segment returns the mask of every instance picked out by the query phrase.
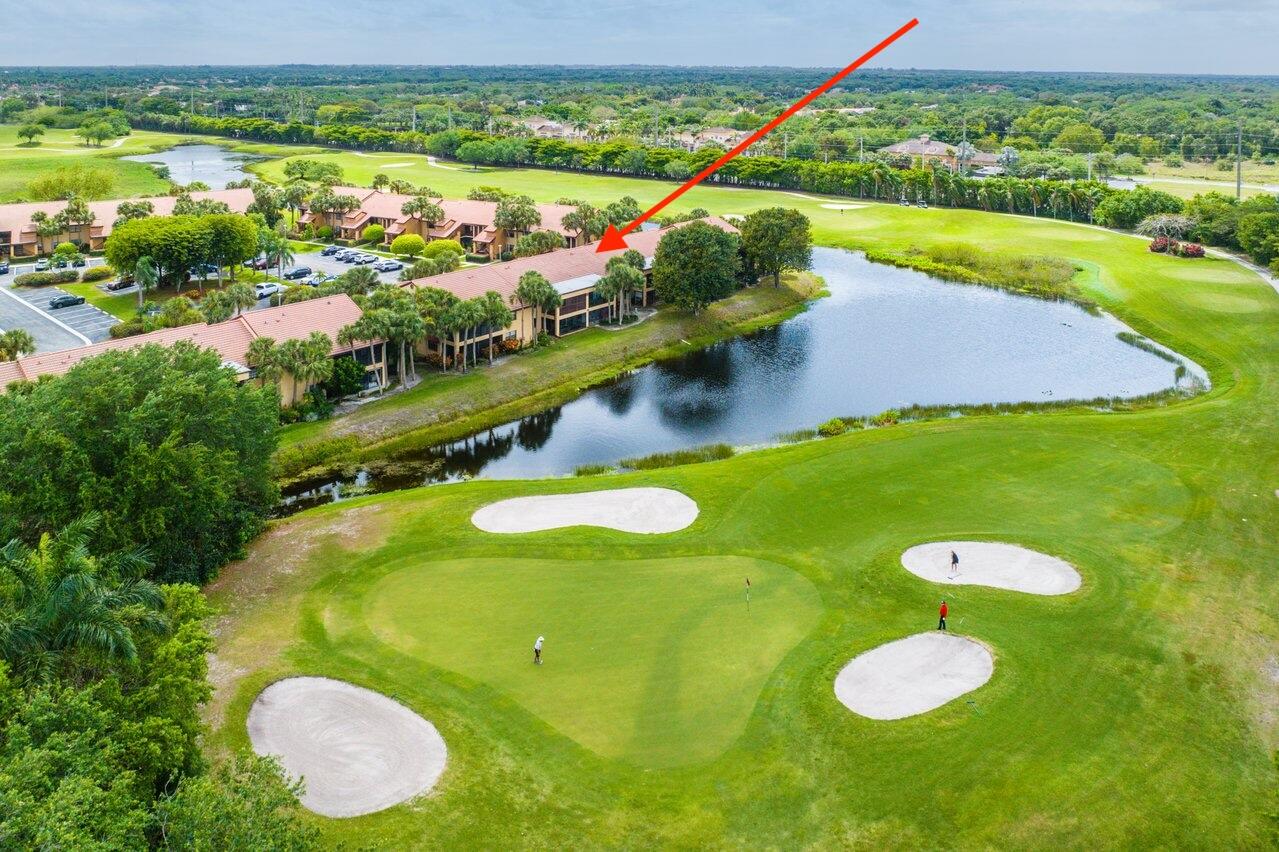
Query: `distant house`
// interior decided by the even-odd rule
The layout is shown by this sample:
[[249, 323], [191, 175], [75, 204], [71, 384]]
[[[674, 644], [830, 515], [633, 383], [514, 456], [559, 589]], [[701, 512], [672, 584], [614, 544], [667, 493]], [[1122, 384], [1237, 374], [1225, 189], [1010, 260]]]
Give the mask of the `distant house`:
[[[609, 316], [611, 303], [595, 294], [595, 286], [605, 273], [607, 261], [622, 251], [597, 253], [595, 242], [569, 249], [500, 263], [467, 267], [448, 273], [408, 282], [401, 286], [411, 288], [428, 287], [446, 290], [461, 299], [470, 299], [495, 290], [512, 308], [515, 317], [509, 326], [499, 329], [481, 328], [474, 330], [473, 336], [459, 341], [430, 339], [423, 348], [425, 353], [439, 354], [452, 361], [463, 350], [470, 357], [476, 347], [482, 348], [492, 341], [510, 340], [525, 344], [535, 339], [540, 332], [559, 336], [604, 323]], [[521, 276], [530, 271], [540, 272], [560, 294], [563, 303], [550, 313], [540, 313], [531, 306], [520, 303], [515, 294]], [[656, 295], [651, 283], [651, 267], [658, 243], [669, 228], [638, 231], [626, 236], [629, 248], [641, 252], [647, 260], [645, 288], [632, 296], [635, 306], [648, 306], [654, 303]], [[708, 217], [701, 221], [737, 234], [735, 226], [720, 218]]]
[[[894, 155], [904, 155], [925, 165], [932, 163], [943, 165], [953, 170], [958, 170], [957, 147], [931, 138], [927, 133], [918, 137], [893, 144], [880, 149], [881, 152]], [[972, 167], [993, 166], [998, 164], [997, 155], [978, 151], [967, 165]]]
[[[359, 341], [353, 347], [336, 343], [340, 330], [362, 317], [362, 311], [349, 296], [340, 294], [247, 313], [226, 321], [212, 324], [197, 323], [55, 352], [38, 353], [0, 364], [0, 393], [13, 382], [63, 374], [85, 359], [111, 351], [126, 350], [152, 344], [171, 346], [179, 341], [187, 341], [199, 347], [217, 351], [225, 365], [234, 371], [239, 382], [256, 378], [256, 372], [245, 363], [250, 344], [255, 338], [268, 337], [277, 343], [304, 338], [319, 330], [334, 341], [330, 357], [353, 357], [364, 366], [370, 384], [386, 385], [384, 341]], [[308, 388], [286, 373], [278, 380], [281, 397], [286, 401], [300, 399]]]
[[[387, 245], [402, 234], [418, 234], [428, 242], [439, 239], [457, 240], [469, 253], [485, 255], [494, 260], [513, 247], [515, 241], [528, 231], [510, 232], [497, 228], [495, 222], [498, 203], [486, 201], [436, 199], [444, 214], [441, 221], [426, 223], [401, 211], [414, 196], [385, 192], [366, 188], [336, 186], [331, 189], [335, 195], [351, 195], [360, 199], [361, 207], [349, 213], [314, 211], [305, 206], [297, 224], [332, 227], [337, 239], [357, 240], [368, 225], [377, 224], [385, 228], [384, 241]], [[576, 208], [559, 204], [537, 204], [542, 222], [532, 230], [548, 230], [561, 234], [570, 248], [577, 243], [577, 233], [562, 226], [562, 218]]]
[[[28, 257], [51, 253], [58, 243], [70, 242], [92, 251], [101, 251], [118, 215], [116, 207], [125, 202], [147, 201], [153, 205], [155, 215], [170, 215], [177, 201], [176, 196], [157, 196], [146, 198], [118, 199], [88, 202], [87, 207], [94, 214], [91, 222], [69, 226], [61, 232], [48, 236], [39, 236], [33, 215], [42, 213], [51, 220], [67, 207], [67, 201], [29, 202], [0, 205], [0, 257]], [[255, 198], [250, 189], [231, 189], [189, 193], [194, 200], [209, 199], [224, 202], [233, 212], [244, 213]]]
[[712, 127], [693, 132], [684, 132], [677, 134], [673, 137], [676, 143], [690, 151], [695, 151], [710, 145], [716, 145], [727, 149], [735, 146], [744, 140], [750, 135], [750, 131], [740, 131], [732, 128], [722, 127]]
[[518, 119], [517, 123], [523, 127], [532, 135], [539, 138], [562, 139], [576, 139], [585, 138], [587, 134], [569, 125], [541, 116], [532, 116]]

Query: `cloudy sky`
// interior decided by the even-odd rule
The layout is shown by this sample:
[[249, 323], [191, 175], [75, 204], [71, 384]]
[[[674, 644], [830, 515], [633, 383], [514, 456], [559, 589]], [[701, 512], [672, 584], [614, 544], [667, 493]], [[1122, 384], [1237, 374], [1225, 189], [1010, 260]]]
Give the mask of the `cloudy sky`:
[[282, 3], [277, 0], [55, 0], [7, 17], [0, 65], [129, 64], [275, 64], [279, 63], [510, 64], [514, 63], [841, 66], [912, 16], [922, 25], [873, 64], [890, 67], [1244, 74], [1279, 74], [1279, 0], [919, 0], [915, 4], [885, 0], [673, 0], [570, 2], [559, 0], [481, 0], [473, 3], [436, 0], [310, 0]]

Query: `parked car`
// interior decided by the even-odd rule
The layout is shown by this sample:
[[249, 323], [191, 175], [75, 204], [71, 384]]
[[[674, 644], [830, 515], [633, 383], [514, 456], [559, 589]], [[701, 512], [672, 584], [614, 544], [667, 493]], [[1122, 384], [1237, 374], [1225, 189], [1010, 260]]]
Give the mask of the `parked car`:
[[331, 256], [336, 260], [343, 261], [353, 253], [350, 249], [344, 248], [340, 248]]
[[72, 267], [78, 268], [82, 268], [87, 266], [87, 260], [83, 256], [79, 256], [72, 260]]
[[255, 290], [256, 294], [259, 299], [266, 298], [280, 292], [284, 289], [281, 285], [275, 282], [262, 282], [255, 285]]
[[899, 206], [910, 206], [909, 200], [904, 197], [899, 200]]
[[51, 298], [48, 304], [50, 309], [57, 309], [84, 304], [86, 301], [85, 297], [68, 294], [64, 294]]
[[50, 263], [48, 259], [40, 259], [35, 264], [34, 270], [38, 272], [47, 271], [50, 267]]
[[357, 263], [361, 253], [352, 251], [343, 256], [336, 258], [345, 263]]
[[333, 279], [333, 277], [321, 272], [314, 275], [302, 282], [307, 286], [318, 287], [327, 282]]
[[313, 271], [310, 267], [302, 266], [288, 268], [284, 273], [282, 277], [286, 280], [297, 280], [305, 278], [311, 275]]
[[926, 200], [920, 199], [917, 203], [916, 207], [927, 209], [929, 205]]
[[261, 256], [244, 262], [244, 267], [256, 270], [266, 270], [270, 265], [268, 258]]
[[320, 253], [323, 256], [328, 257], [333, 256], [343, 251], [339, 246], [333, 245], [329, 245], [322, 249]]
[[206, 276], [216, 276], [219, 270], [218, 266], [211, 264], [199, 264], [189, 270], [192, 277], [200, 277], [202, 272]]
[[375, 263], [380, 259], [375, 255], [365, 253], [358, 255], [355, 262], [361, 265]]
[[110, 282], [105, 285], [107, 290], [112, 291], [118, 291], [130, 288], [134, 285], [134, 281], [132, 277], [126, 276]]
[[68, 260], [60, 258], [53, 261], [52, 266], [55, 269], [64, 269], [68, 268], [70, 264]]
[[0, 260], [0, 275], [7, 274], [10, 272], [10, 262], [7, 260]]
[[379, 272], [390, 272], [402, 270], [405, 264], [395, 260], [385, 259], [375, 264], [374, 269]]

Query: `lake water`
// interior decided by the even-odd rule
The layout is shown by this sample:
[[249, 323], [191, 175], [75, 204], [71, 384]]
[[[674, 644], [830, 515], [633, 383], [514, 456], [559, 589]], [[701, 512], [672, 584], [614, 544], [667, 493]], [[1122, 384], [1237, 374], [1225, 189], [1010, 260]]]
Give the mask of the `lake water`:
[[227, 183], [254, 177], [243, 168], [245, 164], [258, 158], [236, 153], [216, 145], [194, 144], [177, 146], [169, 150], [151, 154], [127, 156], [121, 159], [152, 164], [161, 164], [168, 167], [171, 180], [184, 186], [194, 181], [201, 181], [213, 189], [225, 189]]
[[[861, 255], [834, 249], [814, 250], [814, 271], [825, 278], [831, 296], [814, 301], [807, 311], [777, 326], [642, 368], [559, 407], [415, 455], [408, 461], [442, 465], [428, 474], [420, 466], [392, 473], [361, 471], [344, 479], [301, 483], [285, 495], [288, 512], [361, 490], [389, 490], [467, 476], [527, 478], [569, 474], [578, 466], [721, 442], [739, 446], [773, 442], [780, 433], [816, 426], [831, 417], [862, 416], [916, 404], [1023, 402], [1141, 396], [1176, 385], [1176, 365], [1121, 341], [1115, 335], [1128, 328], [1109, 315], [1093, 315], [1070, 303], [1046, 301], [977, 286], [946, 283], [912, 271], [867, 262]], [[1206, 378], [1196, 365], [1186, 364], [1190, 375]]]

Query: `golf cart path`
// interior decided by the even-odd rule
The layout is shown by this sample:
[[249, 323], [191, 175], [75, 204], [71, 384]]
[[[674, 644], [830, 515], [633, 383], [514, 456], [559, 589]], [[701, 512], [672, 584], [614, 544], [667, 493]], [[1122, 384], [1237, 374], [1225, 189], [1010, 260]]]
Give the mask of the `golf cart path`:
[[575, 493], [511, 498], [484, 506], [474, 512], [471, 519], [476, 528], [493, 533], [522, 533], [576, 526], [600, 526], [626, 532], [648, 534], [676, 532], [690, 526], [698, 515], [698, 506], [693, 500], [680, 492], [667, 488], [639, 487]]
[[329, 817], [352, 817], [377, 812], [431, 790], [446, 768], [447, 746], [434, 726], [410, 709], [384, 695], [346, 682], [320, 677], [292, 677], [269, 684], [256, 698], [247, 717], [247, 730], [255, 753], [277, 756], [289, 777], [305, 781], [301, 803], [313, 812]]

